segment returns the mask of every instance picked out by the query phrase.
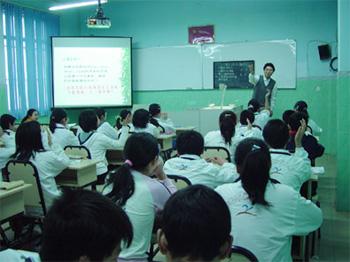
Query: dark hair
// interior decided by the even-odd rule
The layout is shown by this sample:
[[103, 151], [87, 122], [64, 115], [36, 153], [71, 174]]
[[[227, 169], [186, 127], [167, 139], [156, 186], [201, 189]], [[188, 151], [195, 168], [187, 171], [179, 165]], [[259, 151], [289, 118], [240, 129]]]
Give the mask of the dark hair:
[[220, 250], [226, 241], [230, 241], [231, 221], [230, 212], [223, 198], [214, 190], [202, 185], [193, 185], [179, 191], [172, 195], [166, 203], [163, 211], [162, 220], [162, 229], [168, 244], [168, 249], [172, 258], [178, 258], [187, 257], [191, 260], [202, 261], [211, 261], [220, 254]]
[[237, 121], [237, 118], [234, 112], [230, 111], [227, 110], [222, 112], [219, 117], [219, 123], [221, 135], [222, 135], [225, 141], [225, 143], [231, 145], [232, 138], [235, 134], [235, 129]]
[[16, 119], [15, 117], [9, 114], [3, 114], [0, 119], [0, 124], [2, 129], [5, 130], [10, 128], [10, 125], [14, 125], [14, 123]]
[[131, 223], [128, 217], [124, 211], [110, 200], [99, 193], [93, 191], [80, 189], [78, 190], [65, 190], [62, 196], [55, 201], [46, 216], [44, 222], [42, 245], [40, 252], [40, 257], [42, 261], [78, 261], [81, 256], [87, 256], [90, 261], [101, 261], [110, 256], [116, 247], [123, 241], [129, 247], [133, 237], [133, 231]]
[[100, 119], [103, 117], [101, 116], [105, 116], [106, 113], [104, 109], [102, 108], [98, 108], [94, 110], [96, 111], [95, 112], [98, 118]]
[[263, 136], [265, 141], [270, 147], [278, 149], [282, 149], [285, 148], [286, 144], [288, 143], [289, 137], [289, 130], [287, 124], [282, 121], [282, 120], [278, 119], [274, 119], [268, 121], [263, 130]]
[[190, 131], [186, 131], [182, 133], [179, 134], [176, 140], [176, 145], [177, 151], [179, 155], [187, 154], [191, 154], [200, 156], [203, 152], [204, 148], [204, 141], [203, 137], [199, 132], [192, 130]]
[[275, 68], [273, 64], [269, 62], [270, 63], [266, 63], [263, 68], [265, 70], [266, 67], [271, 67], [273, 70], [274, 73], [275, 69]]
[[18, 128], [16, 132], [15, 138], [16, 142], [16, 151], [12, 157], [23, 161], [29, 161], [30, 158], [35, 156], [33, 152], [39, 152], [45, 150], [42, 143], [41, 128], [40, 124], [36, 121], [31, 121], [27, 122], [21, 124]]
[[293, 110], [288, 110], [284, 111], [284, 112], [282, 116], [283, 121], [288, 125], [289, 123], [289, 119], [292, 114], [296, 112]]
[[25, 117], [22, 119], [21, 123], [24, 123], [28, 118], [32, 116], [34, 112], [38, 112], [36, 109], [32, 108], [28, 110]]
[[250, 110], [254, 113], [259, 111], [260, 107], [260, 102], [259, 104], [258, 100], [253, 98], [254, 99], [251, 99], [248, 103], [248, 110]]
[[67, 114], [65, 110], [61, 108], [54, 108], [52, 111], [50, 118], [50, 120], [49, 127], [52, 133], [54, 133], [56, 128], [56, 123], [60, 123], [64, 118], [67, 118]]
[[85, 110], [87, 111], [82, 111], [79, 116], [79, 125], [82, 129], [84, 132], [88, 132], [96, 130], [98, 126], [98, 122], [96, 113], [94, 111], [90, 110]]
[[307, 125], [308, 121], [308, 115], [302, 112], [294, 112], [289, 118], [289, 125], [292, 131], [297, 131], [301, 124], [300, 122], [303, 118], [304, 119]]
[[123, 109], [119, 114], [119, 116], [116, 121], [116, 126], [119, 130], [120, 129], [122, 128], [122, 124], [121, 121], [125, 120], [128, 115], [131, 114], [131, 111], [126, 109]]
[[260, 204], [266, 206], [270, 205], [265, 199], [265, 193], [266, 187], [270, 177], [269, 175], [271, 164], [271, 159], [269, 150], [266, 144], [262, 140], [253, 138], [246, 138], [239, 143], [236, 149], [235, 156], [235, 161], [236, 165], [240, 168], [240, 179], [242, 183], [243, 188], [247, 193], [253, 205], [256, 204]]
[[127, 140], [123, 150], [124, 158], [132, 162], [132, 167], [127, 163], [124, 164], [115, 171], [111, 173], [107, 183], [107, 185], [112, 184], [114, 189], [107, 195], [111, 198], [121, 206], [124, 206], [127, 200], [133, 195], [135, 187], [134, 182], [130, 169], [141, 170], [148, 166], [147, 165], [159, 155], [159, 149], [157, 140], [150, 134], [141, 132], [132, 134]]
[[148, 123], [149, 123], [150, 117], [150, 115], [148, 111], [144, 109], [139, 109], [134, 112], [132, 122], [134, 126], [134, 127], [139, 128], [146, 128]]
[[294, 106], [294, 110], [301, 112], [306, 111], [307, 113], [308, 106], [306, 102], [301, 100], [297, 102], [296, 102]]
[[151, 117], [152, 117], [159, 114], [161, 112], [161, 108], [159, 104], [154, 103], [150, 105], [149, 106], [149, 112]]
[[248, 124], [247, 120], [248, 118], [251, 123], [252, 125], [255, 119], [254, 113], [252, 111], [248, 110], [243, 110], [240, 115], [240, 123], [243, 125], [248, 125]]

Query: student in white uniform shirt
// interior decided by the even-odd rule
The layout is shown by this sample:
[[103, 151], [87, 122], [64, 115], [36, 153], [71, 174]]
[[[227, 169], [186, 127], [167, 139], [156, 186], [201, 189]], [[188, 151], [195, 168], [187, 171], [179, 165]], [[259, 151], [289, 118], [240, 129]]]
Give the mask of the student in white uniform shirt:
[[113, 139], [117, 140], [118, 138], [117, 129], [113, 128], [107, 121], [107, 113], [103, 108], [99, 108], [94, 111], [99, 119], [99, 125], [97, 131], [98, 132], [105, 135], [110, 138]]
[[237, 179], [238, 177], [234, 164], [230, 163], [220, 158], [215, 158], [209, 159], [210, 163], [200, 157], [204, 149], [204, 140], [201, 134], [195, 131], [185, 131], [178, 136], [176, 140], [177, 151], [179, 156], [166, 161], [164, 168], [165, 173], [169, 175], [176, 175], [188, 178], [192, 184], [200, 184], [205, 185], [211, 188], [214, 188], [225, 183], [231, 183]]
[[77, 137], [75, 136], [73, 132], [67, 129], [68, 118], [67, 114], [65, 110], [60, 108], [54, 108], [52, 111], [50, 118], [50, 122], [49, 127], [52, 134], [52, 139], [53, 143], [59, 144], [63, 149], [67, 146], [76, 146], [80, 145], [80, 144]]
[[92, 159], [99, 160], [101, 161], [96, 165], [97, 177], [97, 184], [99, 185], [104, 184], [106, 177], [108, 173], [108, 163], [106, 157], [106, 150], [122, 149], [128, 137], [128, 129], [125, 125], [123, 128], [123, 131], [118, 141], [108, 137], [102, 133], [96, 132], [98, 125], [99, 120], [97, 116], [93, 110], [87, 110], [80, 113], [79, 120], [79, 125], [83, 131], [78, 135], [78, 139], [81, 145], [89, 149]]
[[269, 145], [271, 157], [272, 166], [270, 170], [270, 177], [275, 179], [281, 183], [290, 186], [298, 192], [299, 192], [302, 185], [305, 182], [311, 177], [311, 163], [308, 157], [308, 154], [302, 146], [302, 138], [305, 132], [306, 124], [304, 120], [297, 133], [294, 139], [295, 139], [296, 150], [293, 154], [286, 150], [286, 146], [289, 140], [289, 130], [287, 125], [281, 120], [275, 119], [268, 122], [263, 131], [263, 135], [265, 142]]
[[222, 112], [219, 117], [219, 126], [220, 130], [211, 131], [206, 134], [204, 138], [204, 145], [214, 147], [222, 147], [226, 148], [229, 152], [232, 159], [234, 154], [236, 144], [235, 137], [235, 130], [237, 122], [237, 118], [234, 112], [228, 110]]
[[263, 108], [261, 108], [259, 102], [255, 99], [251, 99], [248, 103], [248, 110], [251, 110], [254, 114], [254, 118], [253, 126], [258, 127], [262, 130], [264, 129], [264, 127], [270, 118], [271, 114], [270, 106], [269, 101], [270, 91], [268, 91], [265, 97], [265, 103]]
[[159, 104], [154, 103], [149, 106], [150, 119], [150, 123], [156, 126], [157, 127], [161, 128], [162, 131], [160, 132], [167, 134], [171, 134], [176, 132], [176, 130], [172, 121], [168, 118], [166, 113], [161, 112], [161, 108]]
[[[152, 135], [145, 133], [137, 133], [130, 136], [127, 141], [124, 148], [125, 163], [114, 173], [110, 175], [107, 186], [103, 192], [120, 206], [124, 209], [132, 223], [134, 236], [130, 247], [121, 251], [118, 261], [135, 261], [144, 262], [148, 261], [147, 252], [149, 248], [151, 240], [152, 232], [157, 213], [163, 209], [164, 205], [172, 193], [176, 192], [176, 188], [163, 172], [163, 162], [159, 155], [159, 150], [157, 141]], [[155, 178], [150, 177], [155, 175]]]
[[157, 235], [159, 249], [166, 257], [166, 262], [173, 262], [180, 261], [193, 262], [197, 261], [216, 262], [221, 261], [230, 255], [232, 243], [230, 212], [225, 202], [220, 195], [213, 190], [203, 185], [193, 185], [177, 192], [169, 198], [165, 206], [162, 215], [162, 220], [161, 229], [158, 230]]
[[273, 181], [269, 175], [271, 164], [270, 152], [266, 144], [262, 140], [251, 138], [244, 140], [238, 145], [235, 156], [235, 160], [238, 171], [240, 175], [240, 180], [232, 184], [228, 184], [218, 187], [216, 190], [224, 199], [230, 209], [231, 217], [232, 229], [231, 233], [234, 237], [234, 244], [245, 248], [249, 250], [257, 257], [259, 261], [292, 261], [291, 254], [291, 241], [293, 235], [305, 235], [319, 228], [322, 223], [322, 212], [314, 203], [300, 196], [300, 194], [290, 187]]
[[157, 127], [150, 123], [150, 115], [148, 111], [144, 109], [139, 109], [134, 112], [132, 119], [132, 127], [130, 131], [136, 133], [145, 132], [150, 134], [154, 136], [155, 137], [159, 137], [160, 133], [160, 129], [157, 128]]
[[255, 117], [253, 112], [249, 110], [243, 110], [240, 115], [240, 123], [237, 125], [236, 130], [236, 136], [239, 138], [255, 137], [256, 138], [262, 139], [262, 131], [260, 127], [255, 127], [255, 126], [251, 124], [254, 123]]
[[2, 142], [3, 141], [5, 149], [6, 148], [13, 148], [16, 146], [15, 141], [15, 133], [16, 129], [15, 124], [16, 118], [13, 116], [9, 114], [3, 114], [0, 119], [0, 125], [3, 131], [3, 133], [1, 137]]
[[48, 143], [52, 150], [45, 150], [42, 141], [40, 124], [36, 121], [24, 122], [19, 126], [16, 132], [16, 151], [14, 155], [14, 159], [24, 161], [31, 161], [37, 169], [41, 185], [46, 206], [46, 209], [50, 207], [54, 199], [58, 197], [61, 193], [56, 184], [55, 179], [56, 176], [69, 166], [71, 162], [60, 146], [52, 143], [50, 137]]
[[127, 126], [129, 128], [129, 132], [130, 131], [132, 124], [131, 126], [132, 118], [132, 114], [130, 110], [124, 109], [120, 111], [119, 115], [116, 119], [116, 123], [115, 127], [118, 131], [117, 132], [118, 139], [120, 137], [123, 125], [123, 124]]
[[294, 109], [295, 111], [305, 113], [309, 118], [308, 119], [308, 128], [310, 128], [311, 134], [313, 134], [315, 136], [320, 136], [322, 132], [323, 131], [321, 127], [318, 126], [316, 122], [309, 117], [308, 106], [306, 102], [301, 100], [301, 101], [296, 102], [295, 106], [294, 104]]

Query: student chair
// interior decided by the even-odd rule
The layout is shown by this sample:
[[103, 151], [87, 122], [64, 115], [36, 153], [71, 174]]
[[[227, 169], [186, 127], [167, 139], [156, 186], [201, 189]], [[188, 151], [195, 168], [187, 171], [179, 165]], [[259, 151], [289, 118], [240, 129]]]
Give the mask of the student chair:
[[91, 155], [89, 149], [84, 146], [66, 146], [64, 149], [65, 152], [67, 156], [71, 157], [69, 158], [86, 159], [91, 159]]
[[231, 254], [230, 258], [223, 260], [225, 262], [241, 262], [245, 261], [256, 262], [258, 261], [257, 257], [250, 251], [248, 249], [238, 246], [233, 245], [231, 250]]
[[205, 159], [207, 158], [218, 157], [225, 159], [229, 162], [231, 162], [231, 158], [230, 153], [226, 148], [222, 147], [212, 147], [206, 146], [208, 147], [204, 147], [204, 151], [201, 157]]
[[172, 180], [173, 184], [176, 186], [177, 190], [179, 190], [187, 187], [191, 185], [193, 185], [192, 184], [188, 178], [182, 176], [174, 175], [167, 175], [168, 178]]

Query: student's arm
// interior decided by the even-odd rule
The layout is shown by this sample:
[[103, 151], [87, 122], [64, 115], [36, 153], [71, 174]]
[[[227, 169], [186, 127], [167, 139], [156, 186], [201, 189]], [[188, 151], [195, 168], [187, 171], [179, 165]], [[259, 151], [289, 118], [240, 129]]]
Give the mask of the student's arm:
[[236, 170], [236, 166], [233, 164], [226, 161], [218, 161], [214, 159], [211, 159], [210, 169], [209, 173], [213, 174], [217, 183], [233, 183], [239, 176]]
[[51, 146], [52, 152], [50, 152], [52, 155], [51, 163], [49, 164], [51, 169], [55, 175], [57, 175], [62, 171], [68, 167], [72, 162], [67, 155], [66, 155], [60, 145], [55, 144]]
[[254, 85], [258, 82], [259, 78], [259, 76], [254, 74], [255, 73], [250, 73], [248, 77], [249, 83], [250, 83]]
[[308, 159], [308, 154], [304, 149], [303, 147], [296, 147], [295, 153], [293, 154], [291, 162], [293, 169], [297, 171], [298, 177], [301, 185], [308, 180], [309, 180], [312, 172], [311, 169], [311, 163], [309, 157]]
[[[128, 134], [127, 132], [125, 136], [125, 130], [124, 133], [122, 133], [119, 140], [115, 140], [110, 138], [103, 134], [99, 133], [98, 132], [99, 138], [99, 144], [103, 149], [108, 150], [120, 149], [124, 147]], [[126, 139], [125, 137], [126, 135]]]
[[111, 126], [108, 122], [106, 122], [103, 124], [103, 128], [102, 126], [100, 127], [104, 129], [103, 130], [103, 131], [101, 130], [103, 133], [112, 139], [118, 140], [118, 137], [117, 130]]

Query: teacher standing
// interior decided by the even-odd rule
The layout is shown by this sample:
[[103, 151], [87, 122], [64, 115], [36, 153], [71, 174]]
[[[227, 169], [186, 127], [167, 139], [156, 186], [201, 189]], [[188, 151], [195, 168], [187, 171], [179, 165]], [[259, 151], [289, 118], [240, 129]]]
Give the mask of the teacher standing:
[[256, 99], [259, 103], [260, 107], [264, 107], [265, 100], [265, 96], [269, 89], [271, 95], [268, 97], [271, 110], [273, 110], [275, 103], [277, 91], [277, 85], [275, 80], [271, 78], [275, 70], [274, 64], [270, 63], [266, 63], [263, 68], [264, 72], [264, 75], [255, 75], [254, 70], [253, 64], [248, 65], [249, 71], [249, 82], [253, 84], [254, 85], [252, 99]]

